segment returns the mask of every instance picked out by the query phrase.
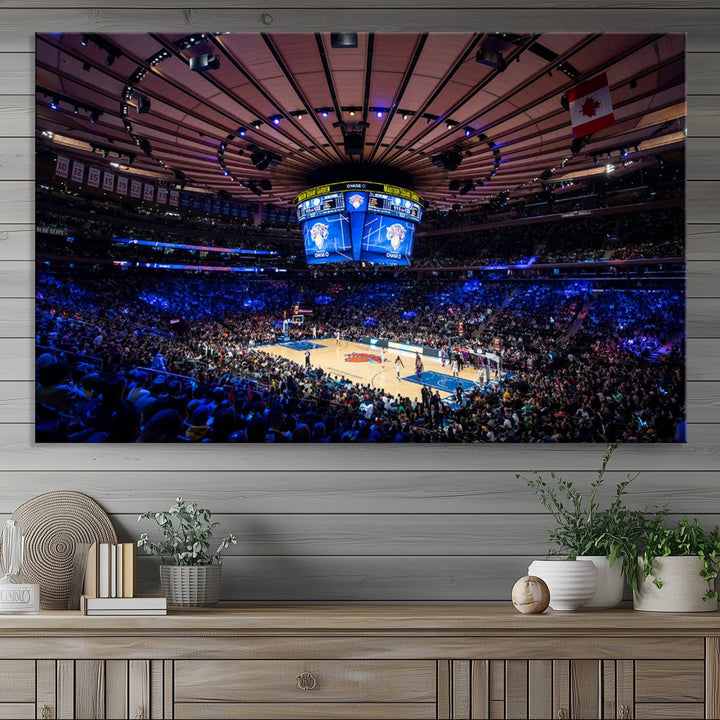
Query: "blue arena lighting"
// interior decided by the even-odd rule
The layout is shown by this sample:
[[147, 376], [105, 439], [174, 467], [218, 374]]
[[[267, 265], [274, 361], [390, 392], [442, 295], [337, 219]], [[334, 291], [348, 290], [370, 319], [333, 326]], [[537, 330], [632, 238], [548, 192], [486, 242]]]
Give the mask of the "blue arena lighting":
[[54, 110], [57, 110], [59, 106], [59, 99], [56, 97], [54, 97], [51, 102], [50, 104], [50, 108]]
[[234, 248], [207, 246], [200, 246], [185, 244], [179, 244], [156, 241], [112, 237], [110, 242], [121, 244], [178, 249], [182, 249], [198, 251], [246, 255], [259, 256], [276, 256], [278, 251], [260, 250], [250, 250], [239, 248]]

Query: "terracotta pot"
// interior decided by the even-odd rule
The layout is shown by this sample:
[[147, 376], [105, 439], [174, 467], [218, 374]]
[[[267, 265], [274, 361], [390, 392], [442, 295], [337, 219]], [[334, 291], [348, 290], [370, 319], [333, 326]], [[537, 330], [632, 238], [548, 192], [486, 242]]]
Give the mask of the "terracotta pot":
[[597, 585], [597, 570], [594, 564], [588, 560], [576, 560], [559, 559], [555, 560], [542, 560], [534, 561], [528, 568], [528, 575], [540, 577], [547, 585], [550, 592], [550, 608], [559, 611], [574, 611], [589, 601], [594, 595]]
[[706, 581], [699, 574], [703, 568], [703, 560], [695, 556], [669, 556], [654, 558], [652, 569], [653, 576], [662, 580], [663, 586], [659, 589], [653, 582], [653, 577], [644, 576], [642, 559], [638, 559], [639, 590], [634, 592], [634, 610], [662, 612], [708, 612], [717, 610], [717, 600], [703, 600], [703, 596], [710, 590], [714, 589], [713, 581]]
[[584, 606], [588, 608], [614, 608], [621, 602], [625, 584], [623, 574], [623, 558], [618, 558], [611, 567], [607, 556], [578, 556], [577, 560], [587, 560], [592, 562], [598, 571], [597, 588], [593, 596]]

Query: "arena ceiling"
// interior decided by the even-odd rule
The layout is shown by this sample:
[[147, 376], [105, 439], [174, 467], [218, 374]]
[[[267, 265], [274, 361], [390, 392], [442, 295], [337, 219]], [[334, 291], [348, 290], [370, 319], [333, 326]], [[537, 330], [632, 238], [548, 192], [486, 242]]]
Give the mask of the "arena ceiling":
[[[157, 179], [246, 200], [286, 203], [338, 164], [345, 179], [387, 167], [433, 205], [480, 203], [508, 190], [514, 197], [571, 180], [581, 182], [604, 173], [608, 162], [623, 170], [622, 162], [651, 162], [660, 153], [682, 147], [685, 130], [685, 35], [597, 34], [357, 34], [357, 47], [333, 47], [330, 34], [133, 34], [91, 35], [54, 33], [37, 35], [37, 146]], [[562, 99], [573, 86], [606, 71], [617, 124], [590, 136], [582, 147], [572, 146], [570, 115]], [[210, 61], [210, 68], [191, 70], [191, 62]], [[356, 155], [347, 154], [353, 141]]]

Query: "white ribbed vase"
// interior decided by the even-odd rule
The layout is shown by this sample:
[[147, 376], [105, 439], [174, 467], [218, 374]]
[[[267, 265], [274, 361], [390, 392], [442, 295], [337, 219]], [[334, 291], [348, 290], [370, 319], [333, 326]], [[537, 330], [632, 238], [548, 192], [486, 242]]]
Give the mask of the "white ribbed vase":
[[594, 564], [588, 560], [536, 560], [528, 567], [528, 574], [539, 577], [545, 581], [550, 592], [550, 601], [549, 606], [555, 611], [574, 611], [589, 601], [594, 595], [597, 585], [597, 570]]
[[594, 564], [598, 572], [596, 590], [593, 597], [583, 606], [589, 608], [614, 608], [621, 602], [625, 584], [623, 574], [623, 558], [617, 558], [611, 567], [607, 556], [578, 556], [577, 560], [589, 560]]
[[702, 612], [717, 611], [718, 604], [716, 600], [703, 600], [703, 595], [714, 588], [714, 583], [703, 579], [699, 574], [703, 568], [703, 560], [695, 556], [668, 556], [653, 558], [653, 575], [662, 580], [663, 588], [657, 588], [653, 582], [653, 578], [644, 576], [642, 565], [642, 558], [638, 560], [639, 590], [634, 592], [633, 609], [641, 611], [670, 612]]

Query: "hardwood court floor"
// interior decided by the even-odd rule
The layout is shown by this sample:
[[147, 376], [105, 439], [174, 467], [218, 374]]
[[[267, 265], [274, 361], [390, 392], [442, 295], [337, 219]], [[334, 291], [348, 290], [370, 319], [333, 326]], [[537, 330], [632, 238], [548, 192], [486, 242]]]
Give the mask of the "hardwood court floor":
[[[411, 399], [420, 398], [422, 385], [403, 378], [415, 379], [414, 353], [392, 350], [385, 350], [385, 362], [381, 363], [380, 349], [369, 345], [342, 340], [337, 344], [335, 338], [320, 338], [306, 342], [322, 346], [309, 348], [311, 366], [321, 368], [331, 376], [343, 376], [351, 380], [382, 389], [393, 396], [399, 393]], [[423, 357], [423, 383], [440, 392], [443, 399], [458, 385], [447, 362], [443, 368], [439, 358]], [[269, 353], [279, 355], [304, 365], [306, 348], [300, 340], [287, 343], [268, 345], [257, 348]], [[478, 380], [477, 371], [474, 367], [466, 367], [459, 374], [466, 389]], [[399, 382], [396, 378], [395, 358], [399, 355], [403, 361]]]

